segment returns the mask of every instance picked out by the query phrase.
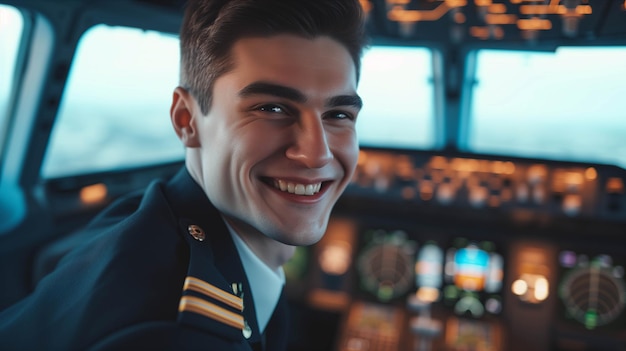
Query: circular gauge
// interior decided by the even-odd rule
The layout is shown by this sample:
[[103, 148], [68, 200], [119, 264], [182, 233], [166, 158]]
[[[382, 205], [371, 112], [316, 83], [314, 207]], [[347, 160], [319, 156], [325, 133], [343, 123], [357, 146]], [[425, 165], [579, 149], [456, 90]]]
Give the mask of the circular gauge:
[[357, 264], [364, 289], [373, 294], [381, 301], [388, 301], [404, 294], [413, 287], [414, 277], [414, 256], [415, 250], [414, 245], [409, 244], [404, 240], [385, 240], [375, 243], [365, 249], [359, 257]]
[[560, 295], [569, 314], [577, 321], [583, 324], [589, 329], [608, 324], [617, 318], [624, 311], [626, 289], [623, 281], [615, 277], [610, 268], [603, 267], [591, 266], [580, 268], [570, 272], [563, 281], [560, 287]]

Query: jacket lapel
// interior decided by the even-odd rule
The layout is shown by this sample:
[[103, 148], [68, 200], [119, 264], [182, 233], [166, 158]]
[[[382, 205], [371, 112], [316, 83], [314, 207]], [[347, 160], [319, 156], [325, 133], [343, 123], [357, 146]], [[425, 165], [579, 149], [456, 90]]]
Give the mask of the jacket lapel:
[[246, 340], [250, 343], [261, 342], [261, 337], [257, 322], [252, 293], [237, 251], [230, 234], [219, 212], [209, 201], [203, 191], [190, 176], [186, 169], [183, 169], [168, 183], [166, 193], [174, 212], [179, 219], [180, 231], [189, 245], [189, 265], [179, 307], [179, 323], [192, 326], [213, 333], [219, 333], [222, 337], [238, 341]]
[[283, 288], [280, 298], [273, 314], [265, 330], [265, 350], [287, 350], [288, 336], [290, 335], [289, 326], [289, 313], [288, 305], [285, 293]]

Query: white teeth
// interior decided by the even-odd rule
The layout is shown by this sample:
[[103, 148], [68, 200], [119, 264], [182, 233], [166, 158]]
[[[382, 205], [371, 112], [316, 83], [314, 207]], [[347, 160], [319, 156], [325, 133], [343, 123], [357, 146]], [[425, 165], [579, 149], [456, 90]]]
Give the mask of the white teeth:
[[293, 183], [287, 182], [283, 180], [275, 180], [274, 183], [275, 188], [294, 194], [299, 195], [305, 195], [310, 196], [315, 194], [319, 192], [321, 188], [321, 183], [311, 184], [303, 184]]
[[295, 187], [295, 194], [300, 195], [304, 195], [305, 193], [305, 186], [301, 184], [297, 184]]

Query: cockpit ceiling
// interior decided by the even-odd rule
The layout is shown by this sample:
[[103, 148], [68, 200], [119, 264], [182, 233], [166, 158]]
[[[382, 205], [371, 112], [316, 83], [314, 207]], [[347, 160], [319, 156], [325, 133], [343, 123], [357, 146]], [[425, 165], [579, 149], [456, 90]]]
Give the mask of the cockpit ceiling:
[[514, 42], [534, 42], [569, 41], [577, 44], [605, 39], [609, 41], [626, 41], [626, 1], [622, 0], [489, 0], [360, 0], [368, 14], [368, 28], [373, 35], [383, 37], [442, 42], [450, 44], [491, 41]]
[[[359, 0], [367, 14], [369, 34], [376, 38], [432, 42], [448, 45], [493, 42], [520, 44], [540, 42], [577, 45], [584, 44], [594, 45], [619, 44], [626, 42], [626, 0]], [[137, 4], [149, 4], [163, 9], [179, 11], [183, 8], [185, 0], [130, 0]]]

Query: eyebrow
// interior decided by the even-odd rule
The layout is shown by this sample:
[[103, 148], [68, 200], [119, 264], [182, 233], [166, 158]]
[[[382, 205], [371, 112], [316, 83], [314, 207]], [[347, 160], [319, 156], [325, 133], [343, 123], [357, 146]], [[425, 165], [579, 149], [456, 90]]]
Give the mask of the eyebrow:
[[[260, 81], [249, 84], [239, 91], [238, 95], [241, 97], [247, 97], [255, 95], [269, 95], [294, 101], [294, 102], [303, 103], [307, 100], [306, 96], [298, 90], [290, 87], [278, 84], [265, 82]], [[326, 100], [326, 107], [352, 106], [361, 110], [363, 103], [361, 98], [357, 94], [353, 95], [344, 95], [334, 96]]]

